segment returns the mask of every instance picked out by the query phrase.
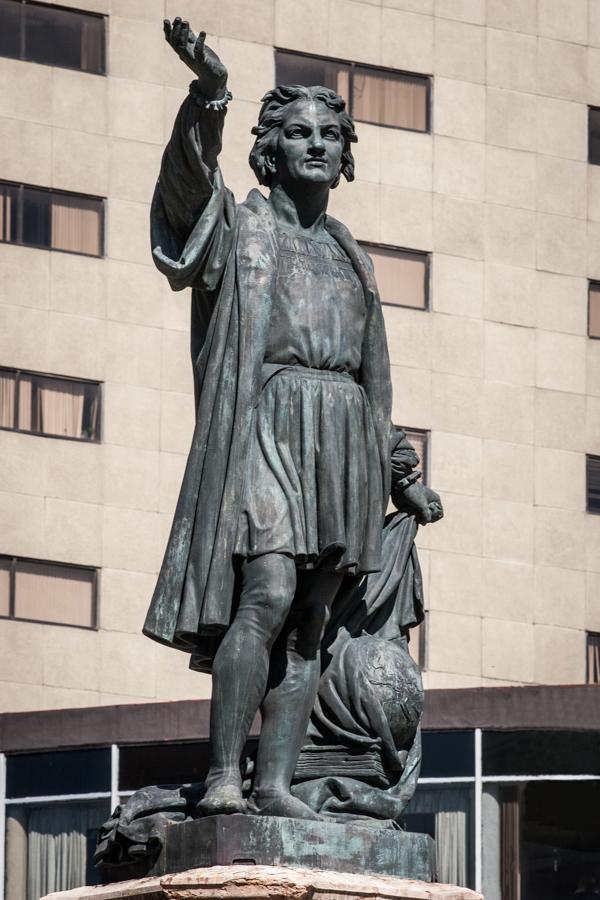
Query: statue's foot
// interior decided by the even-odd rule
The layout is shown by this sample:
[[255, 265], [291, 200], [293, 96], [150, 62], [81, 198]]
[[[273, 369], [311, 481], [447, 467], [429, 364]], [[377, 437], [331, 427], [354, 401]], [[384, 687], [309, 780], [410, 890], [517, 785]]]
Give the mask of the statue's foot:
[[263, 794], [259, 792], [252, 795], [248, 802], [248, 812], [257, 815], [314, 820], [322, 820], [324, 817], [312, 810], [307, 804], [288, 793], [273, 793]]
[[205, 795], [197, 804], [197, 808], [202, 815], [207, 816], [225, 814], [246, 813], [247, 809], [246, 804], [242, 797], [241, 789], [238, 785], [229, 783], [225, 783], [209, 787]]

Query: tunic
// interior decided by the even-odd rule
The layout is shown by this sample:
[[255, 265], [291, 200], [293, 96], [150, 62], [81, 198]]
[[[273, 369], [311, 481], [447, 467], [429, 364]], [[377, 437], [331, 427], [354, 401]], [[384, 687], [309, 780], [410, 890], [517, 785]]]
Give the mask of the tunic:
[[277, 275], [265, 355], [264, 384], [252, 422], [247, 468], [235, 552], [246, 557], [277, 551], [294, 557], [301, 569], [318, 567], [360, 573], [377, 570], [380, 566], [382, 473], [376, 463], [378, 450], [369, 402], [356, 380], [360, 367], [366, 310], [363, 288], [346, 254], [333, 238], [310, 239], [280, 230]]

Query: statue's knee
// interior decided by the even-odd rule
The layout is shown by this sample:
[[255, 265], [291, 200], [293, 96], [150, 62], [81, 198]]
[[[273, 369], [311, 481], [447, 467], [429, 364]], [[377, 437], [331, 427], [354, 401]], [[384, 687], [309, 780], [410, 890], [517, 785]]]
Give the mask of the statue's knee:
[[238, 614], [268, 635], [280, 629], [288, 614], [292, 604], [296, 583], [295, 566], [293, 560], [276, 553], [250, 561], [245, 567], [242, 594]]

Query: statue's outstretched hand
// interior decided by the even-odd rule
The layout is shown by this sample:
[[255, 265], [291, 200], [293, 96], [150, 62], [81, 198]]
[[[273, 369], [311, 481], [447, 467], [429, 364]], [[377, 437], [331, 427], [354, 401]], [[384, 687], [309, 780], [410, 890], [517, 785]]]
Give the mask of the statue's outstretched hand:
[[227, 70], [218, 57], [205, 43], [206, 32], [202, 31], [197, 35], [191, 30], [188, 22], [176, 17], [172, 23], [166, 18], [163, 23], [165, 38], [180, 58], [194, 73], [198, 79], [202, 93], [209, 98], [216, 99], [222, 96], [225, 91], [227, 80]]
[[420, 483], [415, 483], [404, 489], [403, 498], [414, 510], [419, 524], [424, 525], [437, 521], [442, 518], [444, 513], [440, 496], [434, 490]]

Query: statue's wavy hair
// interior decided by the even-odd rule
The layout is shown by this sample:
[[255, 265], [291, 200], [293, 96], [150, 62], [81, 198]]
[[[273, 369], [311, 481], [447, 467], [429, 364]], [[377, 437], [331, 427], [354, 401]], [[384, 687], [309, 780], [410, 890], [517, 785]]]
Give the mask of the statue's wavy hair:
[[344, 99], [332, 90], [322, 86], [285, 85], [276, 87], [264, 95], [257, 125], [251, 129], [256, 139], [249, 156], [249, 162], [260, 184], [270, 188], [275, 171], [274, 156], [285, 107], [296, 100], [313, 100], [322, 102], [330, 109], [337, 113], [344, 145], [342, 154], [340, 173], [331, 187], [337, 187], [342, 174], [350, 183], [354, 178], [354, 159], [351, 149], [351, 144], [357, 141], [353, 119], [347, 111]]

